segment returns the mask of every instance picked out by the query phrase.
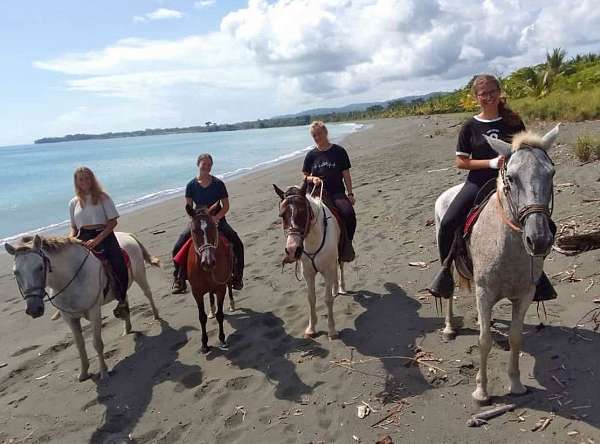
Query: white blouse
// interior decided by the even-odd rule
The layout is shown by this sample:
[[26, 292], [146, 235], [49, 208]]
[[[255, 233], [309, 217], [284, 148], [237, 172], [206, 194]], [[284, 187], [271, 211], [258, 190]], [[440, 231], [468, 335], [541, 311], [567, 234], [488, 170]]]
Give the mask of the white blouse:
[[105, 225], [108, 220], [118, 218], [119, 214], [112, 199], [106, 194], [98, 200], [98, 204], [93, 205], [90, 195], [86, 196], [85, 205], [82, 209], [78, 197], [74, 197], [70, 202], [69, 206], [70, 214], [70, 224], [78, 229], [84, 226], [95, 225]]

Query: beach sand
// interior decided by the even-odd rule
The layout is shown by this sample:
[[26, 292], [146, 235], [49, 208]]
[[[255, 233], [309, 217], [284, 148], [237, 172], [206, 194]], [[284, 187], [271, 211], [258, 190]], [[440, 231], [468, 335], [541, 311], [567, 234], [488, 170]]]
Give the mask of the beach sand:
[[[480, 409], [471, 400], [479, 358], [473, 295], [457, 293], [456, 314], [461, 325], [457, 339], [444, 344], [439, 333], [444, 321], [431, 298], [421, 293], [438, 266], [433, 226], [427, 226], [436, 196], [465, 177], [453, 167], [454, 148], [462, 116], [449, 115], [373, 121], [371, 128], [350, 136], [343, 143], [351, 156], [358, 221], [355, 262], [347, 267], [347, 287], [352, 293], [336, 297], [334, 308], [340, 340], [328, 341], [322, 287], [318, 283], [319, 338], [302, 339], [308, 316], [305, 283], [296, 281], [291, 265], [280, 271], [283, 237], [272, 182], [284, 187], [299, 182], [301, 158], [228, 182], [232, 205], [228, 220], [241, 236], [246, 248], [245, 288], [234, 295], [238, 309], [224, 318], [229, 349], [200, 354], [200, 328], [196, 306], [191, 294], [171, 295], [170, 250], [186, 221], [182, 197], [122, 216], [118, 230], [135, 232], [150, 252], [160, 257], [165, 268], [146, 271], [163, 321], [153, 321], [147, 301], [135, 285], [130, 293], [134, 334], [121, 337], [122, 325], [106, 306], [103, 334], [107, 363], [112, 371], [110, 380], [77, 382], [80, 361], [65, 322], [49, 320], [54, 308], [47, 306], [45, 317], [33, 320], [26, 316], [11, 273], [12, 261], [9, 255], [0, 255], [0, 363], [8, 364], [0, 369], [0, 442], [135, 443], [371, 443], [388, 434], [395, 443], [600, 442], [600, 336], [589, 323], [576, 331], [573, 327], [600, 296], [600, 250], [568, 258], [553, 251], [546, 263], [548, 275], [574, 269], [575, 282], [564, 273], [555, 277], [559, 300], [548, 303], [542, 329], [534, 305], [527, 314], [521, 363], [522, 380], [530, 392], [518, 398], [507, 394], [507, 323], [511, 310], [507, 300], [495, 306], [495, 341], [489, 360], [489, 389], [496, 403], [517, 402], [519, 407], [479, 428], [466, 428], [465, 421]], [[598, 203], [582, 203], [582, 199], [600, 196], [600, 162], [582, 165], [568, 153], [578, 133], [598, 130], [598, 122], [564, 124], [558, 146], [550, 152], [557, 164], [555, 219], [558, 223], [599, 217]], [[364, 402], [373, 410], [365, 419], [357, 418], [357, 407]], [[545, 431], [531, 431], [542, 416], [552, 418]], [[216, 345], [216, 320], [209, 320], [209, 345]], [[92, 373], [97, 371], [97, 359], [87, 333]], [[430, 358], [419, 366], [401, 356]], [[408, 262], [427, 262], [427, 268], [410, 267]], [[535, 124], [539, 131], [550, 129], [551, 124]]]

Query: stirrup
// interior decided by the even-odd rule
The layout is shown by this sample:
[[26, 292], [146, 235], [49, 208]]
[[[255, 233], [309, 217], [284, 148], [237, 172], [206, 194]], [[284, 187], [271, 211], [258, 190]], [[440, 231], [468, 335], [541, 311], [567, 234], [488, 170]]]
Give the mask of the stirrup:
[[174, 294], [182, 294], [186, 292], [187, 290], [187, 285], [184, 279], [176, 278], [172, 286], [172, 290], [171, 293]]
[[116, 318], [123, 319], [127, 319], [130, 313], [128, 302], [126, 300], [124, 301], [119, 301], [117, 305], [113, 311], [113, 313]]
[[434, 297], [448, 299], [452, 297], [454, 292], [455, 285], [452, 273], [450, 269], [446, 267], [442, 267], [437, 273], [434, 277], [431, 286], [426, 289], [434, 296]]

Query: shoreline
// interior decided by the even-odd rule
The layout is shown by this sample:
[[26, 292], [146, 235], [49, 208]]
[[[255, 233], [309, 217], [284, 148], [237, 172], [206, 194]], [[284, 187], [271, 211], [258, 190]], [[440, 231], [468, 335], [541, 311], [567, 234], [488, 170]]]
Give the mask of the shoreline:
[[[141, 210], [147, 208], [166, 203], [173, 199], [181, 199], [185, 190], [185, 184], [180, 187], [162, 190], [144, 195], [116, 205], [121, 217]], [[313, 145], [309, 145], [303, 148], [294, 150], [289, 153], [281, 155], [277, 158], [264, 161], [248, 167], [241, 167], [235, 170], [215, 175], [219, 178], [223, 180], [228, 184], [250, 175], [274, 168], [303, 156], [311, 149]], [[17, 241], [24, 236], [39, 234], [42, 235], [58, 235], [68, 229], [69, 220], [64, 220], [42, 227], [36, 228], [0, 239], [0, 256], [6, 253], [3, 247], [4, 243], [9, 243]], [[343, 143], [343, 140], [358, 132], [364, 131], [370, 127], [369, 122], [346, 122], [333, 124], [341, 124], [354, 125], [355, 129], [350, 133], [343, 136], [337, 139], [332, 139], [332, 142]], [[249, 130], [262, 130], [257, 127]], [[141, 137], [150, 137], [148, 136], [138, 136]]]

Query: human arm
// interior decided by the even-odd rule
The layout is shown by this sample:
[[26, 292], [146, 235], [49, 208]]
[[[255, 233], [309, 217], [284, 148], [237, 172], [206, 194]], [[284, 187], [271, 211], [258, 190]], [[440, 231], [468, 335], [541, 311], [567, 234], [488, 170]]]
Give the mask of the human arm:
[[505, 157], [503, 156], [499, 156], [493, 159], [472, 159], [466, 156], [462, 155], [457, 155], [455, 160], [455, 164], [457, 168], [465, 170], [479, 170], [492, 168], [493, 169], [498, 169], [502, 168], [504, 163]]
[[109, 235], [113, 233], [114, 229], [117, 225], [117, 218], [113, 218], [106, 221], [105, 227], [104, 227], [103, 231], [98, 234], [95, 238], [89, 240], [84, 243], [88, 248], [93, 249], [97, 246]]
[[342, 170], [343, 180], [346, 188], [346, 192], [350, 201], [353, 205], [355, 204], [355, 200], [353, 190], [351, 174], [349, 169]]

